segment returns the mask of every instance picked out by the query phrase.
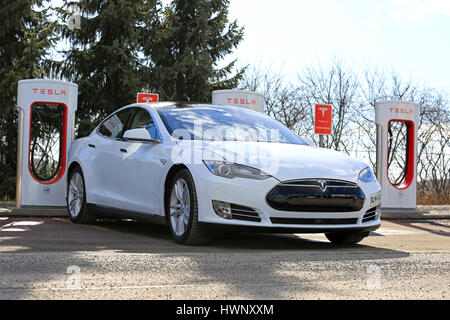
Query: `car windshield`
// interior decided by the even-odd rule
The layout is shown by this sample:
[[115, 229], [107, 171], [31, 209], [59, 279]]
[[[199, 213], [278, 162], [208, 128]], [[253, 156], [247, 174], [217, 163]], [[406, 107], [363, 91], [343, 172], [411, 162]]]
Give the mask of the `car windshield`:
[[169, 133], [174, 137], [181, 140], [235, 141], [268, 142], [307, 145], [302, 139], [279, 122], [261, 113], [241, 108], [224, 106], [198, 106], [200, 107], [177, 108], [162, 108], [157, 111]]

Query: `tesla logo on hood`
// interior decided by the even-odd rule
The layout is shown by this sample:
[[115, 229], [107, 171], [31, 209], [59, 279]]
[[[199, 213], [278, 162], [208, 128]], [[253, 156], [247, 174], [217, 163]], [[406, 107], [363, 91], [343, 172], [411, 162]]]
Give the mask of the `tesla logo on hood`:
[[327, 189], [326, 182], [327, 181], [320, 180], [318, 181], [319, 187], [322, 191], [323, 192]]

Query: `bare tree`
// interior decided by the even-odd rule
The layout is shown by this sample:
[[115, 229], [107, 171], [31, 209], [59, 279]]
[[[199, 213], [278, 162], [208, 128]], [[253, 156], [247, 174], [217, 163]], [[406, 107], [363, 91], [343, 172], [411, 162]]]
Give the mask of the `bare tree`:
[[[325, 138], [325, 147], [343, 151], [350, 153], [355, 146], [354, 139], [352, 139], [354, 127], [352, 124], [352, 119], [357, 111], [359, 82], [357, 78], [350, 67], [345, 65], [339, 60], [335, 59], [330, 66], [326, 67], [319, 65], [311, 65], [307, 67], [298, 75], [299, 85], [299, 89], [304, 100], [309, 107], [309, 128], [313, 129], [314, 121], [314, 108], [315, 104], [329, 104], [333, 106], [333, 124], [332, 135]], [[318, 137], [313, 137], [317, 144]]]
[[307, 119], [309, 110], [304, 101], [299, 90], [284, 78], [282, 70], [275, 72], [270, 69], [251, 68], [246, 74], [240, 86], [241, 88], [261, 93], [265, 96], [265, 101], [266, 113], [282, 123], [292, 130], [301, 135], [301, 124]]
[[422, 106], [419, 131], [419, 155], [418, 172], [420, 180], [419, 187], [419, 196], [430, 198], [435, 202], [450, 203], [450, 113], [449, 102], [441, 93], [433, 93], [426, 101], [422, 101]]
[[[365, 150], [371, 163], [375, 167], [376, 132], [374, 107], [377, 101], [390, 100], [410, 101], [418, 103], [420, 107], [418, 133], [418, 160], [417, 164], [420, 196], [428, 193], [439, 196], [441, 202], [445, 203], [449, 201], [449, 154], [450, 150], [449, 139], [449, 128], [450, 116], [449, 103], [444, 94], [432, 88], [415, 84], [413, 80], [400, 77], [395, 71], [390, 71], [388, 76], [384, 71], [374, 70], [365, 72], [364, 79], [361, 83], [361, 113], [354, 120], [364, 134], [359, 141], [358, 148]], [[389, 161], [390, 168], [389, 177], [394, 184], [400, 183], [404, 177], [406, 162], [406, 133], [405, 126], [397, 124], [397, 128], [393, 127]]]
[[[420, 105], [418, 147], [418, 158], [419, 198], [429, 197], [436, 203], [448, 203], [450, 198], [450, 106], [447, 93], [440, 92], [432, 88], [415, 83], [412, 79], [403, 78], [393, 70], [388, 71], [376, 69], [363, 71], [362, 76], [357, 76], [351, 67], [344, 64], [336, 58], [329, 66], [324, 67], [319, 64], [307, 66], [298, 75], [298, 81], [294, 83], [288, 82], [282, 71], [274, 72], [269, 69], [249, 68], [241, 87], [264, 94], [267, 113], [301, 135], [311, 138], [317, 143], [319, 138], [314, 135], [314, 104], [331, 104], [333, 108], [333, 134], [325, 139], [325, 147], [331, 148], [353, 154], [366, 160], [375, 168], [376, 164], [376, 131], [374, 106], [378, 101], [395, 100], [416, 102]], [[389, 174], [391, 181], [396, 184], [401, 183], [404, 178], [406, 162], [406, 127], [400, 123], [391, 128], [392, 132], [391, 149], [389, 160], [391, 170]]]

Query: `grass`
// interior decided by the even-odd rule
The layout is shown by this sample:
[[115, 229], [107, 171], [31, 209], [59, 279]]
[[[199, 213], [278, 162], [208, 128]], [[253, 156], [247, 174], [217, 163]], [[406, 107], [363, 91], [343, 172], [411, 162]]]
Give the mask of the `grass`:
[[420, 191], [421, 190], [418, 191], [417, 200], [417, 204], [420, 205], [450, 205], [450, 188], [447, 189], [447, 190], [438, 194], [430, 190]]

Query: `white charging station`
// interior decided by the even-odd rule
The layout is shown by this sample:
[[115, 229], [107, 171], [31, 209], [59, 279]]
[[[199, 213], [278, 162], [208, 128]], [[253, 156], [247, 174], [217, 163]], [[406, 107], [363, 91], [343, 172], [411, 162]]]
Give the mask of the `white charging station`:
[[67, 158], [69, 150], [74, 138], [75, 113], [77, 109], [78, 86], [73, 83], [51, 80], [33, 79], [19, 81], [17, 105], [19, 112], [18, 128], [16, 204], [16, 208], [37, 207], [65, 207], [66, 187]]
[[[381, 185], [382, 190], [381, 197], [382, 203], [382, 211], [415, 210], [417, 202], [417, 157], [419, 116], [420, 108], [418, 104], [401, 101], [387, 101], [381, 102], [375, 104], [377, 132], [377, 177]], [[396, 152], [394, 148], [394, 143], [398, 146], [399, 142], [403, 144], [398, 150], [403, 153], [400, 158], [405, 162], [400, 166], [401, 170], [395, 168], [399, 173], [394, 181], [390, 172], [391, 168], [394, 164], [392, 152]], [[399, 130], [404, 130], [400, 136], [396, 136]], [[404, 141], [399, 141], [399, 137], [403, 138]]]
[[218, 105], [229, 105], [236, 106], [260, 112], [264, 112], [265, 106], [264, 95], [255, 92], [240, 90], [217, 90], [212, 92], [212, 103]]
[[[65, 207], [67, 160], [68, 153], [74, 138], [75, 113], [77, 109], [78, 85], [64, 81], [33, 79], [19, 81], [17, 105], [19, 111], [18, 130], [18, 144], [16, 202], [16, 208], [46, 208]], [[382, 188], [382, 210], [416, 209], [417, 177], [417, 152], [419, 116], [419, 104], [401, 101], [378, 102], [375, 107], [377, 130], [377, 176]], [[236, 90], [217, 90], [212, 93], [212, 104], [239, 106], [264, 113], [264, 96], [255, 92]], [[394, 132], [399, 126], [405, 130], [405, 154], [403, 158], [405, 161], [399, 181], [391, 181], [389, 176], [391, 152], [390, 148]]]

